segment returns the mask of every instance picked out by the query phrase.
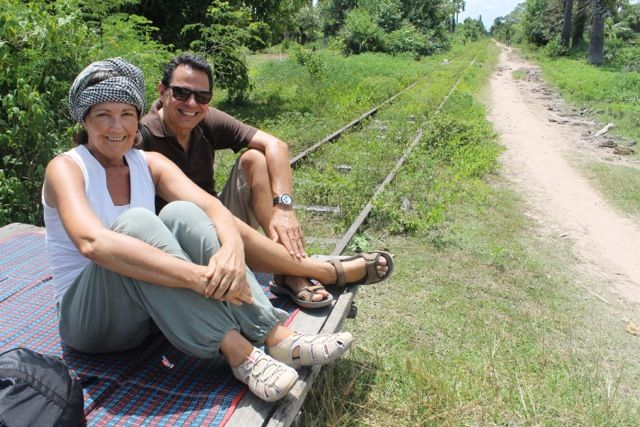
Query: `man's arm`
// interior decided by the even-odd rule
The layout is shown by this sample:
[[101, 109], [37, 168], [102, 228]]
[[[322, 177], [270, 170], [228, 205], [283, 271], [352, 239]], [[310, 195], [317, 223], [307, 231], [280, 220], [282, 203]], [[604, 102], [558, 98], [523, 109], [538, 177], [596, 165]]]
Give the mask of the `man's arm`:
[[[290, 164], [288, 148], [286, 144], [274, 136], [260, 130], [257, 130], [247, 147], [263, 152], [265, 157], [271, 186], [271, 198], [283, 194], [293, 194], [292, 171]], [[265, 233], [272, 239], [282, 243], [292, 256], [302, 258], [306, 256], [304, 248], [304, 238], [302, 230], [298, 222], [292, 207], [287, 207], [280, 205], [274, 205], [269, 226]]]

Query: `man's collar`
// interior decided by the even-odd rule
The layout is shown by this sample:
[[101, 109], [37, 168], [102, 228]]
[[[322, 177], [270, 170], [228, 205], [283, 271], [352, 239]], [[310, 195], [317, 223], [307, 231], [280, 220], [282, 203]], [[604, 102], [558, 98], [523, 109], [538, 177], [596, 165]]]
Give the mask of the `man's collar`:
[[142, 124], [146, 125], [149, 129], [152, 134], [157, 137], [165, 137], [169, 136], [166, 131], [161, 117], [159, 111], [162, 107], [162, 103], [160, 99], [158, 99], [153, 102], [149, 111], [145, 117], [141, 120]]

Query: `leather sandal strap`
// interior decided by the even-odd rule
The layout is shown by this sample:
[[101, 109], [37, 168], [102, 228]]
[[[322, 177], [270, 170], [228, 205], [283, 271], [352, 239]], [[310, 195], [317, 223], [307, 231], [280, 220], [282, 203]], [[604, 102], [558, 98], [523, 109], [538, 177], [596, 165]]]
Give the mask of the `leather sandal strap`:
[[335, 286], [340, 287], [344, 287], [346, 283], [346, 278], [341, 260], [334, 259], [329, 261], [334, 267], [335, 271], [336, 271], [337, 279], [335, 285]]
[[366, 275], [362, 284], [367, 285], [365, 284], [378, 283], [381, 279], [377, 270], [377, 265], [378, 259], [381, 255], [378, 253], [363, 253], [362, 256], [364, 258], [366, 267]]

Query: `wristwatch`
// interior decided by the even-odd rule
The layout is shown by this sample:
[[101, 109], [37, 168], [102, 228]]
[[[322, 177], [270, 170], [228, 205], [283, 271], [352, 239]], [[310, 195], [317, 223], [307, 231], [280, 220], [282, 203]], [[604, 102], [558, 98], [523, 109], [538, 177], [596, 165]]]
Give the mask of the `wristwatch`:
[[277, 196], [273, 199], [273, 204], [274, 206], [278, 205], [282, 205], [284, 207], [292, 207], [293, 205], [293, 199], [291, 195], [289, 194], [284, 193]]

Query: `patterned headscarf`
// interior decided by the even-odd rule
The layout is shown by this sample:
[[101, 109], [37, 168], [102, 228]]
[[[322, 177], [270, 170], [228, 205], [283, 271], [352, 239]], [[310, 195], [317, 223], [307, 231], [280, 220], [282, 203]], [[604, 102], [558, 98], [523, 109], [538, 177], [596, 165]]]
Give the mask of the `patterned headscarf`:
[[[72, 118], [81, 124], [87, 112], [93, 105], [103, 102], [120, 102], [134, 105], [141, 115], [144, 110], [144, 99], [145, 89], [143, 73], [140, 69], [119, 57], [91, 63], [75, 79], [69, 94], [69, 110]], [[92, 77], [99, 72], [103, 72], [112, 75], [100, 82], [91, 86], [87, 87]]]

